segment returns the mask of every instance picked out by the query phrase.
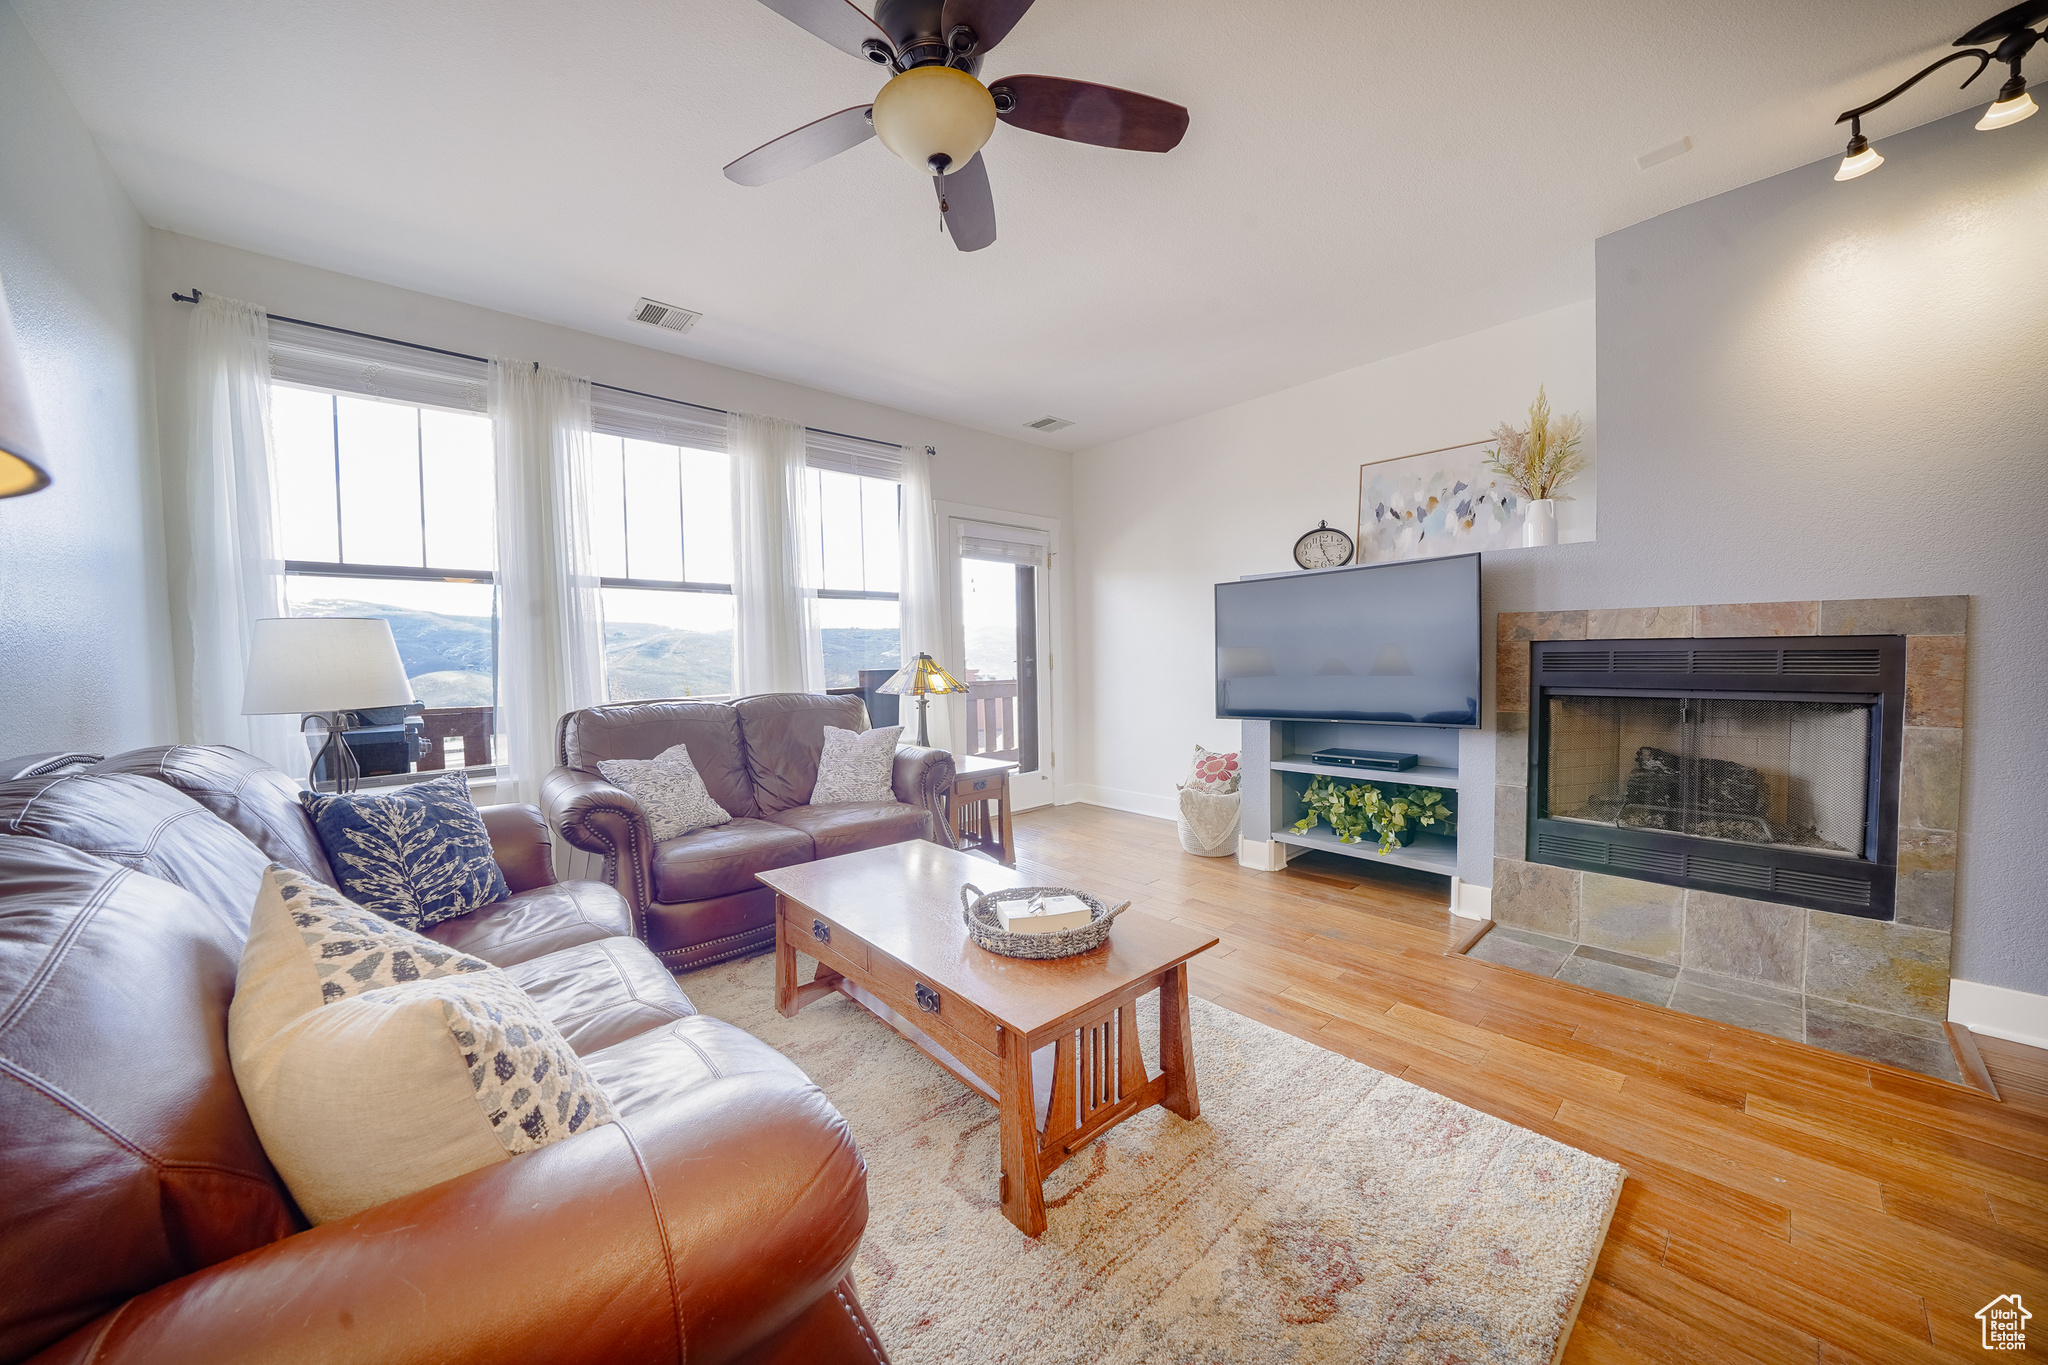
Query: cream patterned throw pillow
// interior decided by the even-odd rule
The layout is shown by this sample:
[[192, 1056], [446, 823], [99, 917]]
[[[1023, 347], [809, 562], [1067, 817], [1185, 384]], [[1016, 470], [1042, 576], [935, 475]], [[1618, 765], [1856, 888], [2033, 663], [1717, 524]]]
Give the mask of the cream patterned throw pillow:
[[653, 837], [658, 843], [701, 829], [729, 823], [733, 817], [712, 797], [683, 744], [678, 744], [647, 760], [618, 759], [601, 761], [596, 765], [603, 778], [632, 795], [648, 819]]
[[266, 1151], [303, 1211], [316, 1223], [331, 1221], [613, 1121], [611, 1107], [595, 1080], [537, 1005], [502, 970], [387, 922], [298, 873], [273, 864], [257, 899], [229, 1016], [230, 1057], [243, 1098]]
[[[493, 971], [484, 961], [443, 946], [344, 899], [337, 891], [274, 863], [267, 869], [245, 949], [233, 1009], [247, 1013], [254, 1009], [275, 1027], [319, 1006], [382, 987], [451, 975]], [[287, 922], [295, 933], [281, 932]]]
[[818, 776], [809, 805], [895, 802], [892, 777], [901, 726], [875, 728], [862, 733], [826, 726]]

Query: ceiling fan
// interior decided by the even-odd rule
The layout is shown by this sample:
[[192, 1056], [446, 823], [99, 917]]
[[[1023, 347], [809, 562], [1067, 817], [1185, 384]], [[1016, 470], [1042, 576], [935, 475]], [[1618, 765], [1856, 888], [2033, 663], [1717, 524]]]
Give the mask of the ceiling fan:
[[933, 177], [944, 227], [960, 251], [982, 250], [996, 239], [993, 199], [981, 152], [998, 120], [1033, 132], [1101, 146], [1162, 153], [1177, 147], [1188, 125], [1185, 107], [1119, 88], [1056, 77], [1017, 74], [985, 86], [978, 78], [982, 60], [1015, 26], [1033, 0], [877, 0], [873, 19], [848, 0], [762, 0], [763, 4], [835, 47], [889, 70], [889, 79], [873, 101], [828, 115], [755, 149], [723, 168], [726, 176], [740, 185], [757, 186], [782, 178], [876, 137], [898, 156]]

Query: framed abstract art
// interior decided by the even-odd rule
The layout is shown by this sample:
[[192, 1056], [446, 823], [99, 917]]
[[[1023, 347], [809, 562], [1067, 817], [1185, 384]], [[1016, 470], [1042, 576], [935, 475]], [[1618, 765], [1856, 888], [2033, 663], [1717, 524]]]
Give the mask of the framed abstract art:
[[1526, 501], [1504, 478], [1485, 467], [1484, 456], [1492, 441], [1479, 441], [1361, 465], [1356, 563], [1417, 559], [1521, 546]]

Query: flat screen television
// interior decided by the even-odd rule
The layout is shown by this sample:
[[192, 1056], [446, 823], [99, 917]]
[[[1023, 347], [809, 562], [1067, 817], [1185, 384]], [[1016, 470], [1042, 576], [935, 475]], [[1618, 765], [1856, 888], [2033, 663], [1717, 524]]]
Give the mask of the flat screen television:
[[1215, 585], [1216, 706], [1218, 718], [1312, 720], [1448, 727], [1478, 727], [1481, 664], [1478, 554], [1258, 577]]

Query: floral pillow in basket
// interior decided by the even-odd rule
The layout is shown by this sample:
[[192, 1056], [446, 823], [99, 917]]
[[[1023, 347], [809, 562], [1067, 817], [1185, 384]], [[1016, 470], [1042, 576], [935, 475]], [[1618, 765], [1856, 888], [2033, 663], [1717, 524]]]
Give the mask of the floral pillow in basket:
[[1240, 788], [1239, 755], [1235, 752], [1225, 753], [1211, 751], [1198, 744], [1194, 748], [1193, 773], [1188, 786], [1214, 794], [1237, 792]]

